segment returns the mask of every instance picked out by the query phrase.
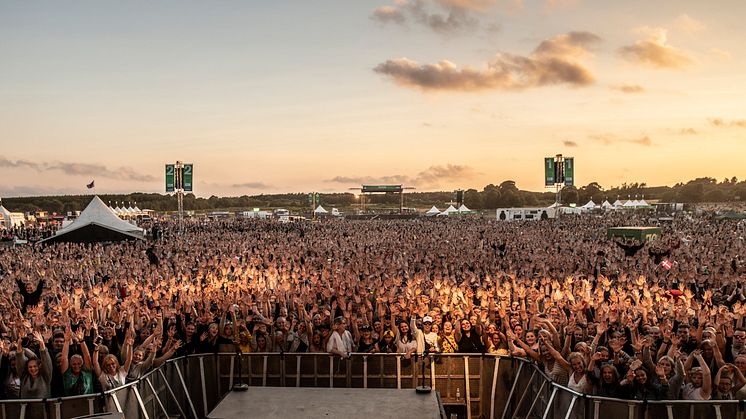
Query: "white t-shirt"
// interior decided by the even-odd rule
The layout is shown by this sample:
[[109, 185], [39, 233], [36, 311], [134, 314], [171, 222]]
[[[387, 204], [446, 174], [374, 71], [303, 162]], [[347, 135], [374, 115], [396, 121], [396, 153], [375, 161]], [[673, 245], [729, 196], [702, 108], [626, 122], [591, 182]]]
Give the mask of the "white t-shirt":
[[691, 383], [686, 383], [682, 389], [682, 395], [684, 400], [708, 400], [702, 397], [702, 387], [695, 388]]
[[430, 352], [440, 352], [440, 349], [438, 345], [438, 334], [434, 332], [432, 332], [424, 334], [425, 343], [426, 341], [430, 348]]
[[329, 339], [327, 343], [327, 352], [331, 352], [336, 349], [338, 352], [347, 353], [352, 352], [352, 339], [351, 335], [349, 331], [345, 330], [342, 336], [337, 332], [333, 332]]

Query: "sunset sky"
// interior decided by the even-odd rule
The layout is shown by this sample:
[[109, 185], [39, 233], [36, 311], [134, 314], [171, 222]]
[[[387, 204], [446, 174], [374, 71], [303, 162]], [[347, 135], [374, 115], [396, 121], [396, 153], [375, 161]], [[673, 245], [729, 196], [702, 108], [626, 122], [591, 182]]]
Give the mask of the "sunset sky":
[[606, 187], [628, 182], [669, 185], [701, 176], [746, 178], [746, 2], [742, 0], [696, 1], [509, 0], [85, 1], [0, 1], [0, 197], [85, 192], [85, 184], [95, 179], [97, 193], [164, 192], [163, 165], [178, 159], [195, 164], [195, 192], [198, 196], [345, 190], [363, 183], [403, 183], [423, 191], [477, 188], [512, 178], [521, 189], [543, 190], [543, 157], [559, 153], [575, 157], [577, 184], [596, 181]]

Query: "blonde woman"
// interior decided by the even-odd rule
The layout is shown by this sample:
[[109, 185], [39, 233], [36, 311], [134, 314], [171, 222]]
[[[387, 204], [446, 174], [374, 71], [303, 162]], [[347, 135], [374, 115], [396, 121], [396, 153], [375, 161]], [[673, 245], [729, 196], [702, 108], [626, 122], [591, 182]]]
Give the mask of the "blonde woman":
[[129, 329], [125, 341], [124, 349], [126, 353], [126, 359], [124, 365], [120, 366], [119, 361], [115, 355], [111, 354], [105, 356], [102, 363], [103, 369], [99, 364], [99, 349], [98, 345], [95, 347], [92, 359], [95, 375], [101, 383], [103, 390], [106, 391], [122, 386], [126, 383], [126, 377], [132, 363], [133, 355], [132, 346], [134, 342], [134, 337]]

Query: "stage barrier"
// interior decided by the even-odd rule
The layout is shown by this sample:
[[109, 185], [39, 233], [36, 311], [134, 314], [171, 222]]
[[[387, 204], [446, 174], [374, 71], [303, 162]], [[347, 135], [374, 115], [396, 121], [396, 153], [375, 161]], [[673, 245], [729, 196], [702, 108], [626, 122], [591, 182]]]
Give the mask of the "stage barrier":
[[[746, 419], [743, 401], [631, 401], [590, 396], [575, 392], [551, 382], [538, 366], [523, 359], [477, 354], [441, 354], [408, 359], [398, 354], [352, 354], [348, 360], [326, 354], [292, 353], [252, 353], [241, 355], [241, 381], [249, 386], [380, 388], [413, 389], [422, 383], [424, 366], [424, 382], [439, 392], [446, 411], [459, 412], [466, 418], [503, 419], [533, 418], [550, 419]], [[238, 355], [222, 353], [192, 355], [171, 360], [134, 382], [117, 389], [98, 394], [42, 400], [0, 400], [0, 419], [28, 418], [64, 419], [104, 412], [123, 412], [127, 419], [204, 418], [239, 380]]]

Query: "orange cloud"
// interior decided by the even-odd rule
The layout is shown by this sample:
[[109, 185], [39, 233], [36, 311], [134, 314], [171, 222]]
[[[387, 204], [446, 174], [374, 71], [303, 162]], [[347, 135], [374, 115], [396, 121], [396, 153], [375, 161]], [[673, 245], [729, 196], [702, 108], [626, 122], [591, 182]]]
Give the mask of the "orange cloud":
[[649, 35], [646, 39], [637, 41], [634, 45], [626, 46], [620, 48], [620, 54], [626, 59], [631, 62], [643, 64], [657, 68], [680, 68], [692, 64], [694, 61], [690, 54], [684, 50], [668, 45], [667, 44], [667, 34], [666, 30], [659, 28], [648, 30]]
[[401, 86], [430, 90], [474, 91], [487, 90], [511, 90], [559, 84], [567, 84], [575, 86], [585, 86], [593, 83], [595, 79], [591, 71], [577, 61], [589, 53], [588, 47], [600, 41], [599, 36], [586, 32], [572, 32], [544, 40], [528, 57], [503, 53], [497, 55], [493, 61], [489, 63], [486, 69], [478, 69], [467, 67], [460, 68], [455, 64], [447, 60], [443, 60], [435, 64], [420, 64], [415, 61], [404, 58], [388, 60], [374, 68], [375, 72], [387, 76]]
[[622, 86], [617, 86], [613, 88], [624, 93], [634, 94], [635, 93], [641, 93], [645, 92], [645, 90], [642, 86], [636, 85], [620, 85]]

